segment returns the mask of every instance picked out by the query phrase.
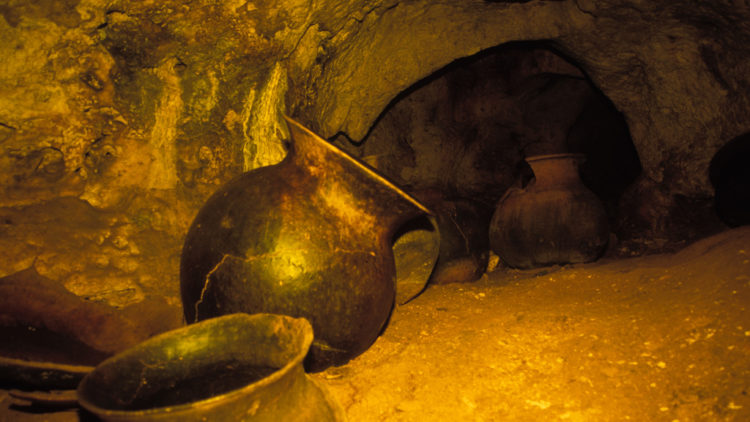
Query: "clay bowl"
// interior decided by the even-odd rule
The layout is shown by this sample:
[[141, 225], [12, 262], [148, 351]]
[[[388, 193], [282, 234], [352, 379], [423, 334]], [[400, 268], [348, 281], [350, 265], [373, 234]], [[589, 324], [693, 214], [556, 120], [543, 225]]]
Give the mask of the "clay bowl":
[[281, 420], [304, 421], [337, 421], [343, 419], [341, 411], [319, 386], [305, 374], [302, 363], [313, 339], [312, 327], [307, 320], [272, 314], [246, 314], [238, 313], [210, 319], [161, 334], [104, 361], [83, 379], [77, 390], [79, 405], [105, 421], [152, 421], [156, 420], [203, 421], [264, 421]]

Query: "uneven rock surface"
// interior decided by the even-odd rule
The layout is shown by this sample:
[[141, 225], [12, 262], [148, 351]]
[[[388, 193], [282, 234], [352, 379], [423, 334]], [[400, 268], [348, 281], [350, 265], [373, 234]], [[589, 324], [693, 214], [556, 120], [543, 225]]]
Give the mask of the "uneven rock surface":
[[435, 420], [476, 421], [644, 421], [747, 420], [750, 416], [750, 399], [747, 382], [750, 371], [750, 320], [747, 309], [750, 292], [750, 229], [736, 229], [696, 243], [678, 253], [532, 271], [495, 270], [476, 284], [431, 286], [424, 294], [396, 311], [386, 331], [370, 350], [347, 365], [317, 374], [346, 409], [351, 421], [412, 421]]
[[[541, 39], [548, 40], [579, 63], [584, 71], [625, 116], [648, 177], [684, 192], [706, 191], [705, 167], [718, 146], [747, 129], [741, 117], [747, 113], [747, 79], [740, 69], [746, 69], [747, 7], [743, 2], [694, 2], [690, 4], [670, 1], [651, 2], [585, 1], [533, 1], [524, 3], [486, 2], [439, 3], [431, 5], [401, 3], [389, 9], [376, 9], [363, 22], [363, 29], [353, 36], [331, 62], [334, 73], [319, 95], [318, 111], [312, 115], [326, 137], [342, 130], [354, 139], [361, 139], [384, 105], [399, 92], [427, 74], [422, 69], [436, 70], [458, 57], [467, 56], [485, 48], [511, 41]], [[380, 77], [371, 77], [371, 68], [378, 68]], [[452, 16], [449, 22], [443, 16]]]
[[[455, 61], [510, 43], [533, 42], [555, 52], [575, 69], [552, 66], [561, 96], [583, 93], [570, 87], [587, 80], [587, 90], [601, 92], [624, 118], [644, 171], [619, 199], [633, 212], [619, 219], [621, 232], [637, 233], [613, 246], [611, 257], [670, 250], [717, 229], [711, 203], [708, 164], [721, 145], [750, 130], [750, 6], [743, 0], [532, 0], [528, 1], [462, 0], [266, 0], [256, 1], [6, 0], [0, 3], [0, 253], [0, 278], [31, 268], [79, 297], [121, 310], [137, 309], [144, 324], [157, 320], [161, 331], [181, 324], [178, 265], [184, 234], [198, 209], [219, 186], [242, 172], [280, 161], [288, 135], [281, 114], [292, 115], [325, 137], [364, 141], [363, 157], [404, 150], [397, 159], [428, 164], [415, 172], [403, 164], [378, 163], [406, 182], [428, 181], [420, 187], [500, 194], [515, 176], [508, 166], [493, 174], [486, 171], [493, 156], [510, 167], [521, 155], [488, 142], [430, 144], [426, 133], [399, 133], [399, 124], [377, 129], [374, 124], [402, 93], [417, 93], [424, 79]], [[440, 414], [450, 402], [457, 418], [549, 416], [572, 419], [618, 414], [672, 420], [688, 415], [741, 420], [748, 407], [729, 372], [746, 375], [743, 309], [735, 300], [743, 295], [742, 254], [719, 246], [705, 255], [647, 258], [562, 269], [550, 277], [497, 271], [478, 284], [437, 286], [398, 312], [374, 354], [414, 353], [408, 365], [392, 369], [412, 380], [382, 381], [389, 391], [356, 381], [374, 374], [355, 362], [341, 373], [342, 384], [324, 374], [355, 419]], [[475, 395], [443, 396], [459, 387], [446, 385], [456, 359], [437, 360], [420, 370], [441, 371], [434, 387], [419, 389], [418, 374], [406, 369], [430, 351], [459, 349], [441, 339], [475, 325], [497, 350], [487, 355], [506, 357], [500, 385], [488, 385], [497, 362], [469, 354], [470, 367], [484, 368]], [[543, 139], [549, 121], [569, 123], [572, 117], [555, 111], [546, 119], [546, 102], [521, 102], [518, 110], [511, 108], [505, 93], [475, 100], [496, 87], [481, 84], [464, 88], [475, 95], [471, 102], [433, 110], [420, 108], [437, 97], [411, 97], [413, 128], [439, 115], [456, 119], [498, 112], [506, 122], [520, 123], [522, 132]], [[585, 334], [582, 340], [553, 318], [567, 316], [568, 308], [577, 310], [573, 321]], [[554, 399], [554, 392], [581, 391], [579, 399]], [[441, 179], [431, 180], [418, 173], [434, 164]], [[695, 388], [685, 392], [678, 384], [693, 372]], [[691, 302], [710, 319], [697, 321], [689, 312]], [[594, 294], [598, 288], [614, 300], [600, 303]], [[454, 319], [419, 318], [447, 313], [456, 311]], [[543, 347], [570, 347], [565, 357]], [[631, 338], [634, 318], [644, 339]], [[660, 407], [633, 407], [641, 398]], [[571, 137], [589, 130], [572, 125]], [[434, 412], [421, 406], [432, 395]], [[716, 365], [699, 362], [713, 353]], [[623, 373], [643, 382], [629, 385]], [[497, 343], [499, 326], [507, 343]], [[450, 91], [441, 85], [430, 88], [439, 93]], [[504, 313], [485, 318], [495, 307]], [[15, 420], [34, 415], [10, 413]], [[711, 284], [722, 273], [725, 284]], [[545, 374], [559, 376], [550, 385]]]
[[[430, 286], [421, 296], [396, 309], [386, 330], [370, 349], [347, 364], [312, 375], [324, 384], [346, 411], [350, 421], [684, 421], [744, 421], [750, 419], [750, 399], [747, 382], [750, 371], [750, 227], [728, 231], [696, 243], [675, 254], [603, 261], [599, 263], [521, 271], [498, 268], [476, 283]], [[28, 413], [29, 409], [0, 389], [0, 421], [78, 421], [76, 410], [43, 414]]]
[[[121, 307], [152, 293], [176, 298], [177, 257], [185, 231], [200, 204], [221, 184], [241, 172], [273, 163], [284, 157], [283, 142], [287, 135], [280, 113], [290, 114], [328, 138], [342, 132], [354, 140], [362, 140], [386, 106], [402, 91], [453, 61], [508, 42], [542, 40], [572, 60], [625, 117], [645, 173], [635, 192], [655, 193], [648, 219], [664, 219], [676, 195], [710, 197], [706, 168], [715, 151], [724, 143], [747, 130], [748, 98], [748, 7], [742, 1], [646, 2], [632, 0], [440, 1], [210, 1], [67, 0], [63, 2], [9, 0], [0, 5], [0, 213], [0, 247], [9, 252], [0, 261], [0, 276], [26, 269], [35, 259], [38, 272], [78, 293]], [[42, 219], [19, 227], [15, 223], [29, 213], [54, 214], [60, 201], [88, 210], [95, 228], [81, 236], [78, 221]], [[39, 232], [58, 231], [57, 240], [39, 241]], [[106, 251], [112, 241], [116, 258]]]

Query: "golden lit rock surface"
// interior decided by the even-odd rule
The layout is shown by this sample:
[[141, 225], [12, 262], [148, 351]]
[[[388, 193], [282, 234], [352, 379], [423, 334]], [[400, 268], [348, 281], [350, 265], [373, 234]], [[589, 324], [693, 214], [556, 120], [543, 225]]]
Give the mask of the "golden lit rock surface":
[[695, 421], [742, 421], [750, 418], [750, 398], [746, 381], [750, 375], [750, 318], [747, 311], [750, 295], [750, 229], [737, 229], [696, 243], [678, 253], [571, 266], [521, 271], [500, 268], [476, 283], [433, 286], [394, 314], [386, 331], [370, 350], [346, 365], [316, 374], [345, 408], [351, 421], [420, 421], [429, 420], [474, 421]]
[[[748, 130], [750, 75], [750, 9], [744, 1], [537, 0], [525, 1], [269, 0], [255, 1], [6, 0], [0, 4], [0, 251], [0, 277], [31, 268], [79, 296], [120, 309], [143, 307], [143, 315], [160, 315], [161, 330], [179, 325], [178, 260], [184, 236], [201, 203], [222, 184], [244, 171], [273, 163], [284, 156], [283, 144], [288, 135], [280, 113], [285, 112], [327, 138], [342, 134], [360, 142], [395, 98], [453, 61], [514, 41], [544, 41], [576, 65], [624, 116], [644, 172], [620, 199], [636, 216], [624, 223], [649, 227], [650, 233], [682, 226], [666, 209], [701, 210], [713, 193], [708, 181], [708, 163], [722, 144]], [[750, 405], [727, 393], [709, 407], [712, 395], [700, 390], [682, 394], [675, 371], [667, 352], [711, 345], [728, 326], [695, 325], [674, 325], [683, 339], [691, 329], [704, 336], [689, 346], [664, 349], [654, 360], [640, 355], [653, 352], [638, 342], [618, 343], [600, 365], [612, 374], [575, 381], [572, 388], [596, 390], [600, 382], [615, 389], [621, 372], [656, 378], [660, 408], [644, 415], [673, 421], [671, 396], [690, 415], [741, 420]], [[502, 319], [546, 304], [547, 278], [527, 276], [517, 287], [501, 272], [474, 286], [438, 286], [412, 305], [450, 309], [460, 295], [486, 293]], [[529, 359], [542, 367], [519, 373], [522, 363], [505, 370], [531, 384], [499, 384], [497, 398], [508, 388], [525, 397], [504, 408], [511, 412], [531, 410], [572, 420], [596, 420], [601, 405], [584, 393], [579, 404], [527, 392], [543, 384], [547, 371], [570, 376], [572, 357]], [[631, 287], [676, 271], [679, 266], [630, 268], [649, 261], [645, 259], [562, 270], [558, 274], [591, 274], [579, 286], [583, 296], [621, 281]], [[420, 142], [412, 152], [404, 144], [398, 124], [372, 131], [372, 155], [395, 152], [403, 160], [446, 166], [452, 152]], [[362, 409], [406, 420], [424, 411], [422, 397], [391, 397], [375, 390], [367, 397], [383, 394], [381, 405], [353, 404], [344, 386], [337, 392], [357, 416]], [[746, 347], [728, 334], [712, 367], [703, 369], [708, 387], [717, 387], [721, 365], [745, 375]], [[484, 149], [466, 151], [469, 160], [451, 169], [450, 186], [476, 187], [483, 170], [471, 166]], [[617, 311], [624, 312], [585, 326], [583, 332], [600, 337], [613, 325], [629, 323], [619, 300], [597, 314], [579, 314], [595, 318]], [[459, 396], [455, 409], [472, 409], [485, 419], [504, 416], [505, 409], [481, 412], [488, 395]], [[615, 245], [625, 255], [661, 249], [669, 239], [647, 235], [630, 244]], [[715, 277], [694, 264], [696, 275], [680, 274], [706, 291], [702, 311], [714, 312], [709, 282]], [[508, 355], [516, 349], [541, 356], [551, 352], [533, 348], [547, 340], [531, 336], [499, 347]], [[650, 314], [654, 332], [686, 317], [674, 298], [674, 314]], [[404, 346], [419, 349], [432, 333], [426, 328], [404, 334]], [[500, 101], [490, 104], [508, 122], [529, 116]], [[508, 164], [519, 160], [521, 153], [497, 148], [492, 154]], [[740, 276], [745, 261], [727, 262], [727, 281]], [[555, 323], [536, 313], [540, 326], [517, 328], [558, 331]], [[416, 127], [440, 114], [424, 108], [412, 121]], [[665, 289], [654, 292], [654, 307], [673, 304]], [[499, 192], [511, 184], [511, 171], [496, 173]], [[413, 175], [407, 166], [385, 162], [408, 182]], [[455, 315], [471, 327], [472, 308], [468, 304]], [[398, 314], [383, 341], [400, 336]], [[649, 399], [650, 383], [626, 390]], [[410, 98], [411, 103], [434, 104], [440, 98], [428, 96]], [[560, 307], [577, 305], [573, 297], [560, 293]], [[675, 236], [693, 239], [707, 233], [697, 230]], [[596, 353], [594, 343], [581, 345], [581, 351]], [[570, 75], [572, 71], [556, 67], [553, 72]], [[518, 300], [503, 303], [506, 293]], [[436, 325], [445, 334], [455, 329]], [[438, 95], [448, 89], [431, 87]]]
[[[396, 310], [382, 336], [365, 353], [344, 366], [313, 374], [345, 409], [350, 421], [625, 421], [744, 421], [750, 419], [750, 400], [747, 383], [750, 372], [750, 318], [747, 308], [750, 298], [750, 228], [740, 228], [700, 241], [676, 254], [603, 261], [598, 263], [520, 271], [499, 267], [476, 283], [431, 286], [420, 296]], [[13, 401], [0, 389], [0, 420], [19, 422], [64, 422], [80, 420], [74, 411], [35, 415], [8, 408]]]
[[[747, 88], [748, 9], [740, 2], [529, 1], [403, 2], [388, 0], [362, 2], [263, 1], [142, 2], [86, 0], [59, 2], [5, 2], [0, 8], [0, 93], [0, 204], [3, 215], [24, 212], [25, 207], [52, 208], [59, 197], [77, 198], [98, 212], [111, 212], [114, 220], [99, 237], [118, 236], [118, 250], [130, 250], [107, 277], [126, 278], [122, 288], [174, 294], [178, 248], [187, 226], [201, 202], [222, 183], [242, 171], [276, 162], [283, 156], [282, 141], [287, 135], [279, 111], [296, 116], [326, 137], [341, 132], [360, 140], [387, 104], [401, 91], [456, 59], [511, 41], [547, 39], [573, 59], [625, 116], [648, 180], [657, 182], [672, 193], [707, 194], [707, 162], [720, 145], [746, 128], [742, 117], [748, 113]], [[72, 257], [53, 240], [31, 241], [34, 231], [46, 232], [48, 223], [19, 235], [11, 223], [3, 222], [2, 248], [15, 251], [0, 266], [0, 274], [11, 274], [39, 257], [39, 273], [70, 285], [74, 273], [87, 280], [87, 268], [107, 267], [95, 241], [81, 245], [91, 251], [75, 271], [54, 269]], [[149, 266], [136, 251], [149, 248], [139, 237], [160, 237], [158, 264]], [[133, 281], [139, 277], [154, 277], [152, 281]]]

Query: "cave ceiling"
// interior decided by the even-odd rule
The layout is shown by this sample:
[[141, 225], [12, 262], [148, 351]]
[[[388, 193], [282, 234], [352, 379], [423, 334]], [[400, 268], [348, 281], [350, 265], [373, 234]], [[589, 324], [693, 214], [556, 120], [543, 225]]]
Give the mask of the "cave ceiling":
[[119, 132], [141, 143], [150, 163], [134, 163], [147, 168], [132, 183], [161, 188], [174, 187], [181, 177], [178, 138], [199, 138], [229, 148], [231, 157], [217, 157], [247, 170], [277, 160], [284, 155], [279, 140], [285, 131], [277, 112], [295, 115], [326, 138], [341, 133], [360, 141], [386, 106], [400, 92], [453, 61], [510, 41], [545, 40], [575, 62], [625, 116], [646, 172], [654, 180], [686, 193], [709, 192], [705, 167], [718, 146], [747, 130], [747, 41], [750, 30], [747, 7], [740, 2], [622, 1], [323, 1], [301, 0], [246, 2], [241, 1], [143, 2], [87, 0], [78, 2], [10, 2], [1, 8], [4, 44], [3, 89], [6, 98], [0, 107], [5, 149], [21, 149], [52, 163], [46, 171], [67, 173], [84, 166], [84, 144]]

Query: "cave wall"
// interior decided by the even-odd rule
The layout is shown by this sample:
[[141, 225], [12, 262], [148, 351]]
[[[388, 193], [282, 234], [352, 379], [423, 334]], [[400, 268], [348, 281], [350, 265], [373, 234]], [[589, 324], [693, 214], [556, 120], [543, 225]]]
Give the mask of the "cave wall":
[[509, 41], [546, 40], [577, 63], [626, 118], [648, 182], [666, 193], [711, 194], [706, 171], [713, 153], [726, 141], [748, 130], [750, 64], [748, 60], [749, 8], [741, 1], [531, 1], [527, 2], [351, 0], [173, 1], [77, 0], [28, 2], [12, 0], [0, 4], [0, 247], [0, 276], [31, 266], [80, 296], [121, 307], [153, 295], [165, 296], [178, 308], [177, 265], [182, 239], [197, 209], [217, 187], [238, 173], [281, 160], [287, 132], [279, 114], [288, 113], [328, 138], [342, 132], [357, 141], [363, 138], [382, 111], [398, 93], [454, 60]]
[[[398, 93], [422, 77], [454, 60], [492, 46], [515, 40], [548, 40], [575, 61], [625, 116], [648, 177], [657, 183], [667, 185], [670, 191], [688, 194], [710, 191], [706, 169], [711, 158], [721, 144], [747, 130], [745, 119], [748, 111], [747, 41], [750, 30], [747, 18], [750, 9], [742, 2], [692, 2], [660, 1], [654, 2], [582, 1], [536, 1], [521, 3], [489, 2], [460, 2], [427, 6], [411, 3], [385, 10], [363, 22], [363, 27], [373, 29], [356, 33], [330, 61], [317, 101], [308, 115], [323, 135], [330, 136], [340, 131], [360, 140], [387, 103]], [[372, 77], [369, 69], [378, 68], [380, 77]]]
[[[608, 170], [628, 171], [628, 166], [637, 166], [637, 157], [623, 155], [623, 145], [633, 147], [625, 126], [610, 122], [622, 118], [605, 97], [595, 90], [579, 69], [542, 44], [532, 43], [516, 43], [486, 50], [482, 54], [454, 62], [400, 94], [383, 113], [361, 142], [354, 142], [346, 136], [339, 136], [332, 141], [377, 168], [410, 192], [439, 191], [443, 197], [472, 199], [487, 203], [492, 209], [510, 185], [519, 182], [523, 157], [571, 152], [597, 155], [585, 162], [608, 167], [596, 175], [598, 184], [613, 184], [614, 179]], [[603, 197], [610, 191], [617, 195], [618, 187], [590, 186]], [[634, 180], [630, 173], [626, 185]]]

